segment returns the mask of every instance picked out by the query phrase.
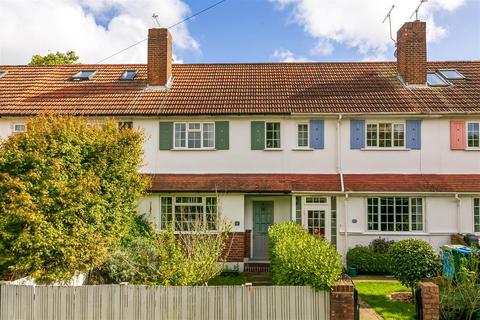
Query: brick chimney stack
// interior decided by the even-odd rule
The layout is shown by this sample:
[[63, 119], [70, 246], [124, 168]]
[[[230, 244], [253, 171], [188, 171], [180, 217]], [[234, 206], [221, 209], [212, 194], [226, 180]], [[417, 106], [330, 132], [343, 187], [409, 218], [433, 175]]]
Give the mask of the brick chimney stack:
[[426, 83], [427, 68], [426, 64], [427, 60], [426, 55], [426, 23], [422, 21], [417, 20], [412, 22], [407, 22], [397, 31], [397, 69], [399, 74], [407, 85], [425, 85]]
[[168, 87], [172, 74], [172, 38], [170, 32], [165, 28], [153, 28], [148, 30], [148, 76], [147, 74], [148, 82], [148, 86], [155, 87]]

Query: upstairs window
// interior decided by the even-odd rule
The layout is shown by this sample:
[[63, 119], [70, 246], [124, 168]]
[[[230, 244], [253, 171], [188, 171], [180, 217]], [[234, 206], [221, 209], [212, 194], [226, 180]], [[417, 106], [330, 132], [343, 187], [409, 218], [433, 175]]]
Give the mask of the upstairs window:
[[92, 80], [96, 73], [96, 71], [94, 70], [82, 70], [72, 76], [71, 80], [76, 81], [87, 81]]
[[204, 123], [197, 122], [193, 123], [174, 123], [174, 147], [177, 149], [213, 149], [215, 145], [215, 123]]
[[480, 122], [467, 122], [467, 146], [470, 148], [480, 148]]
[[265, 125], [265, 148], [268, 149], [279, 149], [281, 148], [280, 127], [280, 122], [266, 122]]
[[118, 128], [120, 129], [129, 128], [127, 129], [132, 129], [133, 127], [133, 122], [131, 121], [120, 121], [122, 122], [118, 122]]
[[307, 123], [301, 123], [297, 124], [297, 147], [300, 148], [308, 148], [309, 146], [309, 124]]
[[436, 87], [449, 86], [449, 83], [445, 80], [438, 74], [434, 72], [429, 72], [431, 73], [427, 73], [427, 83], [429, 86]]
[[480, 198], [475, 198], [474, 201], [474, 232], [479, 233], [480, 231]]
[[13, 126], [13, 133], [21, 133], [26, 132], [27, 128], [26, 124], [22, 123], [14, 123]]
[[452, 80], [458, 80], [465, 79], [465, 77], [461, 73], [454, 69], [441, 69], [443, 70], [439, 70], [439, 72], [445, 79]]
[[387, 232], [412, 231], [423, 231], [423, 198], [395, 197], [376, 197], [367, 199], [368, 229], [370, 231], [383, 231]]
[[401, 148], [405, 146], [405, 123], [394, 123], [380, 122], [378, 123], [366, 123], [366, 130], [367, 131], [366, 138], [366, 146], [369, 148]]
[[126, 81], [133, 80], [137, 74], [138, 72], [138, 70], [125, 70], [122, 75], [121, 74], [120, 80]]

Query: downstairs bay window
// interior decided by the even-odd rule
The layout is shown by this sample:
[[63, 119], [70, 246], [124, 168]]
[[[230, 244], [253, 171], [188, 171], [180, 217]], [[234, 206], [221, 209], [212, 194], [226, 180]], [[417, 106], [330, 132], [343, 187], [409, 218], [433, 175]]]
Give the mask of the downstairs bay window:
[[413, 197], [372, 197], [367, 199], [368, 231], [395, 232], [423, 231], [423, 218], [424, 214], [423, 209], [423, 198]]
[[208, 230], [212, 231], [216, 230], [217, 214], [217, 198], [210, 196], [161, 196], [161, 229], [166, 229], [170, 224], [174, 226], [174, 231], [191, 231], [197, 221]]

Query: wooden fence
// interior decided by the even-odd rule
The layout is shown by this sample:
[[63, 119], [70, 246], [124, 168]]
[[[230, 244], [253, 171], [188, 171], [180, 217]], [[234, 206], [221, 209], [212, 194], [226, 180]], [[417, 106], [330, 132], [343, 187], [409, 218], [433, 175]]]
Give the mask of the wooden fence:
[[26, 286], [1, 284], [0, 289], [0, 320], [135, 320], [139, 319], [198, 320], [214, 320], [218, 319], [239, 320], [260, 320], [330, 319], [330, 293], [326, 291], [314, 291], [311, 287], [295, 286], [270, 286], [260, 287], [244, 286], [180, 287], [165, 287], [118, 285], [84, 286], [75, 287], [55, 286]]

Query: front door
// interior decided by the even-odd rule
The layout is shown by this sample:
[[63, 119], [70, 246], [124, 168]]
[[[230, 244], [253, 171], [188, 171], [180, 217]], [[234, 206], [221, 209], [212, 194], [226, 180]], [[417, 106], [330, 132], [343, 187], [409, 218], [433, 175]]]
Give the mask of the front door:
[[268, 227], [273, 224], [273, 211], [274, 205], [273, 201], [254, 201], [253, 204], [253, 259], [264, 260], [268, 260]]

